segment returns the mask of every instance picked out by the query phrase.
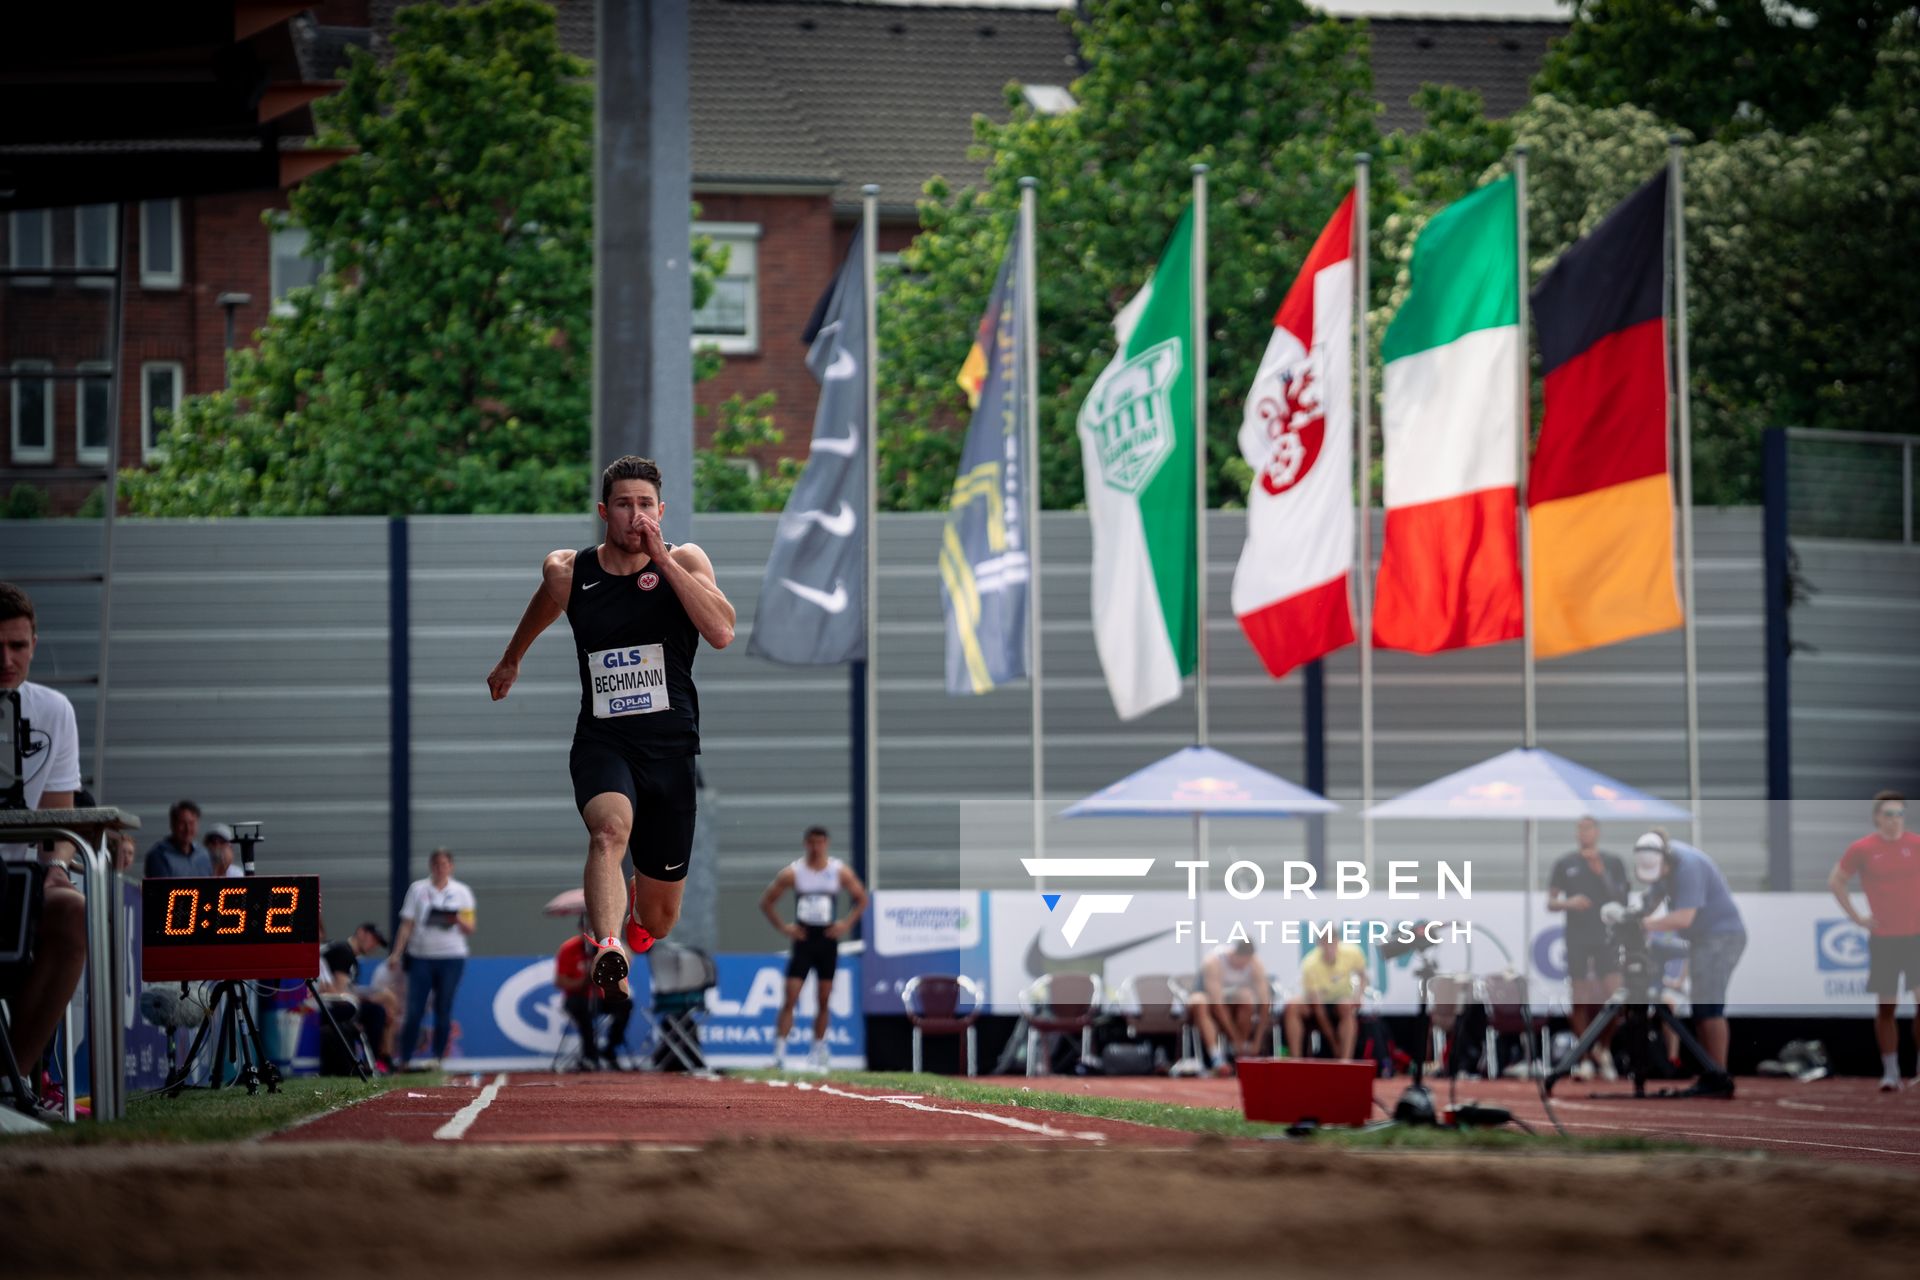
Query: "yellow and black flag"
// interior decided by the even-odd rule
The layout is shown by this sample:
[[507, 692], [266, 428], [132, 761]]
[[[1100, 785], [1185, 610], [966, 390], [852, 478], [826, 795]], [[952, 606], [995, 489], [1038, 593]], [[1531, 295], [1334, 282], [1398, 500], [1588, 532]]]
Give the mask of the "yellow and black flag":
[[946, 678], [949, 695], [980, 694], [1027, 674], [1029, 538], [1034, 472], [1027, 452], [1022, 385], [1025, 335], [1020, 317], [1017, 248], [1009, 247], [971, 350], [957, 379], [974, 409], [951, 499], [939, 557], [947, 629]]

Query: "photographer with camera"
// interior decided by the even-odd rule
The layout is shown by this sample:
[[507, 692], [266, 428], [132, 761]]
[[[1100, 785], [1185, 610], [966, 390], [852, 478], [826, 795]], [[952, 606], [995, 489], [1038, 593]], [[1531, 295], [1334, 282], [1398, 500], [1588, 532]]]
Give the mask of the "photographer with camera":
[[[1899, 792], [1882, 791], [1873, 798], [1875, 831], [1850, 845], [1829, 875], [1828, 887], [1849, 918], [1869, 933], [1869, 968], [1866, 989], [1877, 997], [1875, 1033], [1884, 1068], [1879, 1088], [1889, 1093], [1901, 1088], [1898, 1057], [1899, 1042], [1896, 1015], [1903, 974], [1910, 990], [1920, 990], [1920, 836], [1905, 830], [1906, 800]], [[1868, 913], [1863, 916], [1851, 900], [1850, 881], [1858, 874], [1867, 899]]]
[[1671, 932], [1686, 940], [1695, 1033], [1710, 1059], [1697, 1083], [1683, 1094], [1691, 1096], [1732, 1098], [1735, 1086], [1726, 1065], [1731, 1039], [1724, 1008], [1731, 976], [1748, 943], [1744, 922], [1722, 872], [1702, 851], [1670, 839], [1664, 831], [1653, 830], [1637, 839], [1633, 855], [1635, 879], [1650, 886], [1646, 909], [1659, 912], [1639, 919], [1631, 908], [1609, 907], [1602, 914], [1609, 924], [1635, 923], [1644, 934]]
[[[1557, 860], [1550, 871], [1547, 910], [1566, 913], [1564, 938], [1572, 1001], [1568, 1017], [1574, 1037], [1580, 1037], [1621, 982], [1620, 950], [1613, 944], [1599, 912], [1609, 903], [1625, 903], [1629, 890], [1626, 867], [1620, 858], [1598, 848], [1600, 826], [1591, 815], [1581, 817], [1576, 828], [1578, 848]], [[1575, 1068], [1575, 1075], [1591, 1076], [1596, 1068], [1603, 1081], [1618, 1079], [1611, 1051], [1612, 1027], [1603, 1030], [1591, 1056]]]

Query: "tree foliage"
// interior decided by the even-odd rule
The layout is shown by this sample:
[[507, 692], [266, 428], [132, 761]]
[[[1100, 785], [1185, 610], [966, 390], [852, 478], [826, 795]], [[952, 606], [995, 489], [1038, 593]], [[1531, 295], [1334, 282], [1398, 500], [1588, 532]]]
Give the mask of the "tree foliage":
[[[1796, 134], [1774, 129], [1733, 133], [1689, 147], [1685, 155], [1690, 339], [1696, 501], [1707, 505], [1759, 500], [1761, 431], [1774, 425], [1845, 430], [1904, 430], [1920, 418], [1920, 268], [1909, 249], [1920, 232], [1920, 27], [1911, 15], [1888, 26], [1873, 54], [1856, 106], [1841, 106]], [[1517, 140], [1530, 145], [1533, 173], [1531, 212], [1535, 273], [1662, 164], [1671, 124], [1641, 107], [1590, 108], [1540, 96], [1514, 119]]]
[[[1294, 4], [1109, 2], [1075, 20], [1090, 69], [1073, 87], [1080, 109], [1064, 116], [1037, 116], [1015, 102], [1008, 124], [975, 123], [985, 182], [957, 192], [936, 181], [922, 206], [924, 226], [882, 311], [883, 502], [897, 508], [942, 506], [960, 442], [963, 402], [952, 383], [1012, 227], [1020, 174], [1039, 178], [1042, 488], [1047, 506], [1074, 506], [1082, 496], [1074, 417], [1090, 383], [1112, 354], [1111, 316], [1146, 276], [1188, 194], [1187, 162], [1210, 162], [1209, 339], [1211, 496], [1218, 506], [1237, 502], [1247, 479], [1233, 440], [1275, 305], [1349, 181], [1354, 150], [1374, 151], [1372, 334], [1376, 343], [1405, 293], [1413, 240], [1434, 211], [1506, 171], [1516, 142], [1529, 146], [1532, 278], [1666, 162], [1667, 138], [1686, 120], [1716, 134], [1687, 152], [1696, 500], [1706, 504], [1756, 501], [1760, 430], [1777, 425], [1873, 429], [1920, 421], [1920, 272], [1910, 251], [1920, 214], [1920, 73], [1913, 16], [1887, 20], [1889, 6], [1837, 3], [1807, 8], [1880, 35], [1864, 56], [1853, 39], [1807, 27], [1776, 34], [1828, 79], [1796, 96], [1770, 98], [1764, 119], [1813, 120], [1797, 133], [1732, 118], [1713, 83], [1672, 98], [1653, 76], [1646, 96], [1669, 106], [1540, 95], [1508, 121], [1488, 120], [1475, 94], [1430, 84], [1415, 97], [1425, 127], [1380, 139], [1374, 126], [1362, 25], [1313, 22]], [[1619, 1], [1587, 5], [1568, 40], [1580, 58], [1556, 52], [1542, 81], [1641, 75], [1627, 55], [1659, 44], [1688, 10]], [[1731, 23], [1741, 6], [1719, 5]]]
[[904, 276], [888, 289], [880, 318], [883, 473], [879, 500], [893, 510], [943, 506], [957, 460], [965, 402], [953, 383], [1013, 229], [1020, 176], [1037, 177], [1042, 496], [1048, 507], [1073, 506], [1082, 499], [1081, 462], [1073, 422], [1086, 390], [1113, 354], [1113, 314], [1143, 284], [1190, 195], [1189, 165], [1206, 162], [1210, 170], [1210, 444], [1215, 502], [1236, 500], [1243, 490], [1218, 463], [1235, 457], [1241, 395], [1252, 378], [1281, 293], [1350, 183], [1353, 153], [1379, 147], [1362, 26], [1324, 21], [1293, 0], [1105, 0], [1071, 17], [1088, 70], [1072, 87], [1079, 108], [1061, 115], [1036, 114], [1010, 93], [1011, 117], [1005, 124], [976, 120], [977, 153], [988, 163], [982, 184], [957, 191], [936, 180], [921, 205], [924, 232], [903, 256]]
[[327, 268], [318, 286], [291, 294], [289, 311], [261, 331], [257, 348], [233, 356], [230, 391], [186, 401], [169, 434], [167, 461], [149, 473], [129, 472], [126, 487], [134, 511], [162, 515], [378, 514], [573, 510], [587, 492], [592, 88], [586, 64], [559, 51], [551, 11], [521, 0], [470, 7], [412, 6], [399, 10], [390, 65], [355, 49], [341, 94], [317, 104], [321, 145], [352, 147], [358, 152], [293, 190], [292, 213]]
[[[351, 147], [357, 153], [293, 190], [290, 221], [308, 229], [310, 253], [326, 265], [318, 285], [294, 292], [249, 348], [231, 356], [231, 390], [187, 399], [169, 429], [165, 462], [124, 476], [131, 509], [156, 516], [561, 512], [578, 510], [590, 494], [593, 94], [589, 65], [560, 51], [551, 8], [525, 0], [492, 0], [472, 6], [416, 5], [398, 10], [390, 64], [354, 49], [342, 93], [316, 105], [321, 145]], [[782, 490], [779, 472], [758, 483], [738, 471], [721, 498], [757, 509]], [[695, 305], [725, 265], [725, 250], [700, 237], [693, 246]], [[723, 415], [722, 436], [732, 441], [755, 415], [736, 406]], [[709, 350], [696, 355], [696, 377], [715, 373], [720, 358]]]
[[1768, 129], [1792, 134], [1824, 121], [1837, 107], [1861, 105], [1873, 78], [1875, 49], [1903, 14], [1913, 11], [1908, 0], [1663, 0], [1579, 0], [1570, 32], [1550, 49], [1535, 88], [1566, 101], [1595, 107], [1640, 106], [1702, 138]]

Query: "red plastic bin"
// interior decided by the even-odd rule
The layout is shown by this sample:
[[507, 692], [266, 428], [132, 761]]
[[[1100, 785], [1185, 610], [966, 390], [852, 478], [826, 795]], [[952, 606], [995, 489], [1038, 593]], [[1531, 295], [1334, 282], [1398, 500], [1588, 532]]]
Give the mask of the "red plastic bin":
[[1237, 1061], [1243, 1113], [1249, 1121], [1286, 1124], [1309, 1118], [1324, 1126], [1359, 1126], [1367, 1123], [1373, 1109], [1373, 1083], [1376, 1071], [1374, 1062], [1254, 1058]]

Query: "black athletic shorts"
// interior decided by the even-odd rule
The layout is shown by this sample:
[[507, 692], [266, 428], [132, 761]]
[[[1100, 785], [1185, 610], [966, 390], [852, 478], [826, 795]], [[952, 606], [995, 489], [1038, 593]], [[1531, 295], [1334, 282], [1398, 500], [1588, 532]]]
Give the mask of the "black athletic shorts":
[[786, 972], [787, 978], [803, 980], [809, 972], [818, 974], [820, 983], [824, 986], [831, 984], [837, 970], [838, 940], [828, 937], [825, 928], [809, 926], [806, 939], [796, 939], [792, 944]]
[[1869, 935], [1869, 971], [1866, 990], [1883, 999], [1897, 999], [1900, 992], [1900, 982], [1903, 972], [1910, 990], [1920, 991], [1920, 934], [1891, 936]]
[[1601, 979], [1620, 971], [1620, 954], [1618, 948], [1601, 943], [1588, 943], [1584, 941], [1578, 944], [1569, 943], [1567, 947], [1568, 975], [1570, 980], [1580, 981]]
[[655, 880], [671, 882], [684, 880], [693, 847], [697, 802], [695, 777], [696, 763], [694, 756], [655, 758], [630, 755], [607, 743], [575, 738], [569, 757], [576, 805], [582, 812], [594, 796], [613, 791], [625, 795], [634, 809], [629, 848], [637, 873]]

